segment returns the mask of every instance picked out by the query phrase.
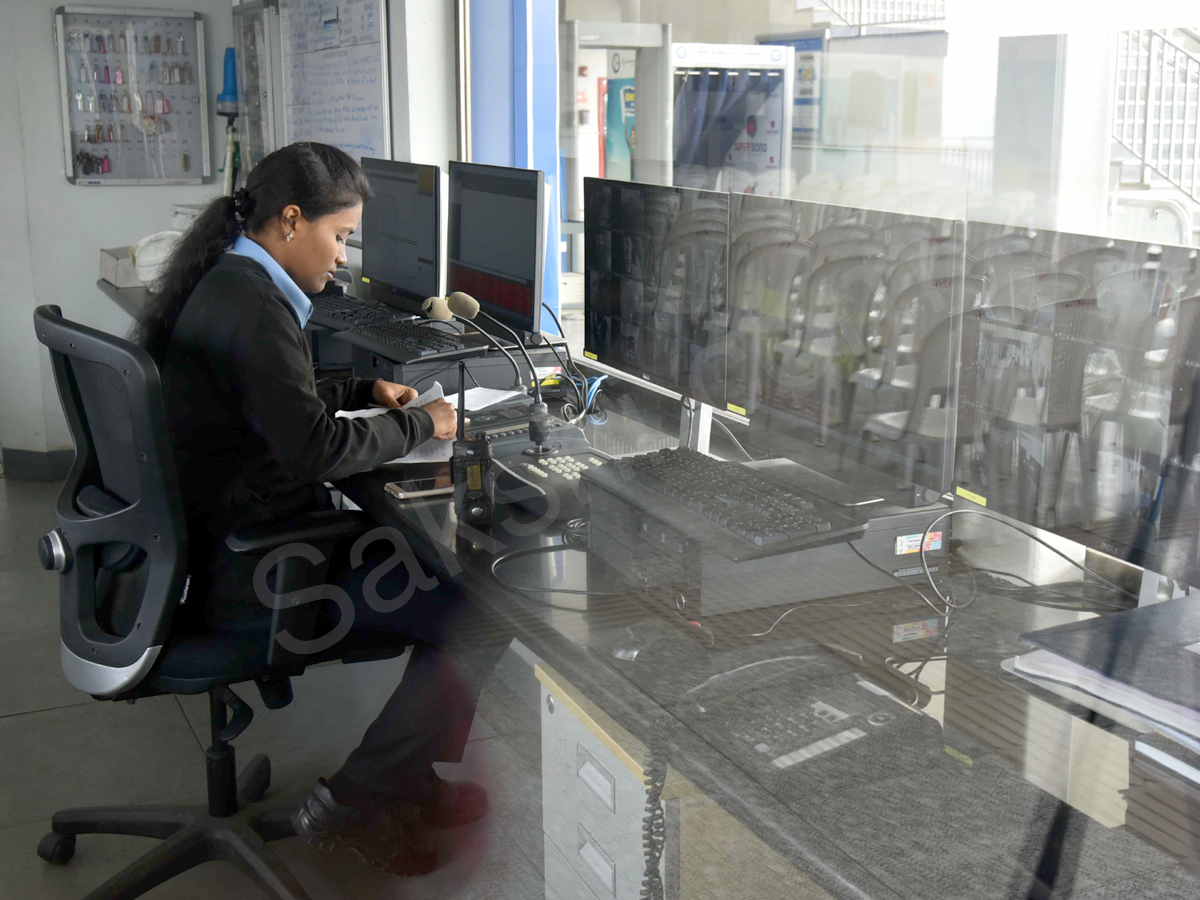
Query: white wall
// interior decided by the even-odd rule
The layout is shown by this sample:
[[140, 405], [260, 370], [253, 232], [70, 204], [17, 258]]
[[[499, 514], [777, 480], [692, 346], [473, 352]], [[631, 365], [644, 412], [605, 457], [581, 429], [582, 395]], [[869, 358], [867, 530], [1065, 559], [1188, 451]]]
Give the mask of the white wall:
[[389, 61], [391, 70], [393, 159], [446, 166], [448, 160], [457, 159], [457, 91], [455, 49], [454, 3], [449, 0], [389, 0]]
[[[0, 270], [5, 274], [0, 299], [0, 446], [9, 449], [39, 451], [70, 449], [71, 443], [61, 412], [45, 352], [34, 336], [31, 313], [38, 304], [59, 304], [70, 319], [123, 336], [131, 322], [96, 286], [99, 248], [122, 246], [169, 225], [169, 207], [174, 203], [199, 203], [219, 192], [219, 185], [156, 187], [78, 187], [68, 184], [64, 174], [59, 93], [52, 13], [62, 0], [5, 0], [0, 51], [0, 82], [6, 86], [0, 104], [0, 159], [4, 160], [0, 185]], [[210, 110], [221, 87], [223, 49], [232, 44], [232, 20], [229, 0], [122, 0], [121, 5], [196, 10], [204, 16]], [[224, 121], [214, 115], [211, 124], [213, 169], [220, 165], [217, 155], [218, 138], [223, 146]]]

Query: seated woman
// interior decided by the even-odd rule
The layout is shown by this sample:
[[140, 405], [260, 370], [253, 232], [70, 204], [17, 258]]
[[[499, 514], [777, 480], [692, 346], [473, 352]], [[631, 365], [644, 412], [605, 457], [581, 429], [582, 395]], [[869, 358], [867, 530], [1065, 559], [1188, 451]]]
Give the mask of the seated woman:
[[[333, 507], [324, 483], [375, 468], [430, 439], [454, 437], [456, 411], [443, 399], [415, 409], [398, 408], [418, 395], [413, 388], [378, 380], [315, 381], [310, 347], [303, 330], [313, 307], [307, 295], [319, 292], [346, 261], [346, 239], [357, 229], [372, 187], [358, 163], [337, 148], [317, 143], [296, 143], [266, 156], [235, 195], [214, 200], [177, 244], [152, 300], [132, 336], [160, 363], [168, 426], [178, 467], [189, 534], [189, 571], [211, 603], [189, 614], [202, 616], [207, 629], [232, 632], [263, 629], [270, 613], [253, 591], [254, 559], [245, 560], [225, 549], [224, 537], [236, 527], [281, 516]], [[415, 644], [403, 681], [339, 772], [317, 784], [293, 818], [300, 835], [321, 848], [349, 847], [374, 866], [402, 875], [428, 871], [436, 863], [433, 843], [423, 830], [467, 823], [486, 813], [486, 794], [479, 785], [446, 783], [435, 776], [432, 762], [459, 760], [474, 711], [474, 694], [447, 662], [443, 650], [448, 624], [461, 603], [450, 585], [415, 592], [403, 608], [384, 614], [363, 599], [365, 580], [374, 599], [388, 590], [353, 570], [346, 552], [334, 556], [332, 577], [353, 599], [354, 628], [389, 631]], [[337, 410], [364, 408], [373, 402], [392, 408], [377, 417], [337, 418]], [[331, 611], [334, 629], [342, 613]]]

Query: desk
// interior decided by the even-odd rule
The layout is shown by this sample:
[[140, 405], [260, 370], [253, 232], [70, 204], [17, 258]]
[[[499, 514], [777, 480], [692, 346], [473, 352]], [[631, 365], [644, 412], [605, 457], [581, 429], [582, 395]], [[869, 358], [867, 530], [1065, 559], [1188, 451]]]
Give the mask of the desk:
[[[612, 591], [602, 596], [522, 592], [497, 583], [491, 561], [506, 550], [560, 545], [558, 530], [519, 529], [529, 518], [504, 511], [489, 535], [459, 528], [449, 501], [399, 504], [382, 490], [400, 471], [386, 468], [340, 481], [341, 491], [380, 523], [400, 529], [419, 558], [442, 579], [453, 579], [486, 614], [484, 641], [518, 640], [538, 658], [530, 675], [542, 715], [542, 805], [547, 895], [558, 900], [637, 897], [644, 863], [640, 838], [647, 762], [665, 765], [660, 798], [664, 819], [660, 868], [667, 898], [1025, 898], [1052, 829], [1064, 836], [1056, 897], [1200, 897], [1200, 880], [1158, 845], [1182, 836], [1172, 808], [1129, 758], [1133, 741], [1149, 743], [1199, 768], [1200, 762], [1156, 737], [1099, 716], [1007, 673], [1003, 662], [1028, 649], [1018, 635], [1084, 614], [1023, 602], [981, 585], [969, 607], [942, 617], [905, 589], [820, 599], [795, 608], [752, 609], [722, 617], [709, 636], [676, 613], [676, 598], [661, 590], [633, 591], [579, 547], [513, 561], [501, 570], [512, 584]], [[592, 445], [609, 453], [641, 452], [675, 444], [679, 408], [660, 395], [616, 383], [606, 390], [607, 420], [586, 426]], [[960, 528], [975, 564], [1013, 571], [1023, 550], [1000, 559], [996, 537]], [[832, 722], [841, 742], [808, 741], [797, 732]], [[1194, 852], [1195, 838], [1184, 831], [1176, 852]], [[805, 578], [804, 559], [780, 577]], [[841, 716], [864, 724], [842, 729]]]
[[[1026, 650], [1018, 635], [1086, 614], [1037, 606], [981, 587], [969, 608], [941, 617], [910, 592], [898, 589], [808, 603], [781, 619], [782, 607], [728, 615], [710, 639], [674, 611], [670, 592], [623, 590], [620, 578], [577, 547], [506, 563], [501, 574], [512, 584], [609, 591], [612, 595], [529, 594], [498, 584], [489, 567], [500, 552], [560, 543], [556, 528], [522, 535], [529, 517], [503, 510], [488, 535], [458, 527], [449, 501], [399, 504], [382, 490], [398, 473], [380, 469], [339, 483], [341, 491], [379, 522], [399, 528], [422, 560], [488, 609], [504, 640], [514, 636], [539, 658], [536, 670], [542, 715], [543, 817], [547, 897], [636, 897], [641, 881], [642, 782], [648, 758], [665, 762], [663, 876], [667, 897], [848, 897], [977, 898], [1026, 896], [1053, 822], [1067, 823], [1059, 885], [1063, 896], [1090, 897], [1159, 896], [1200, 896], [1200, 880], [1126, 824], [1132, 741], [1158, 740], [1093, 714], [1004, 672], [1003, 661]], [[870, 723], [834, 731], [836, 742], [811, 741], [796, 733], [814, 718]], [[606, 429], [629, 429], [633, 420], [611, 412], [608, 425], [591, 427], [600, 446]], [[655, 430], [643, 418], [635, 431], [650, 442]], [[804, 577], [803, 560], [797, 557], [794, 577]]]

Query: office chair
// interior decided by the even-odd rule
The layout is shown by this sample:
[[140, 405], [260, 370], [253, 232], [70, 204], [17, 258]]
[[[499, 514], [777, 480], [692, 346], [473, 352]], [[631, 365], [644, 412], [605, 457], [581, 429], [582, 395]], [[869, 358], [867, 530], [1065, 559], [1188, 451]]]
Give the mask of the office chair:
[[268, 709], [282, 708], [292, 699], [290, 676], [301, 674], [307, 665], [337, 659], [347, 662], [393, 657], [405, 649], [384, 637], [347, 637], [326, 652], [306, 655], [289, 651], [284, 644], [315, 637], [319, 603], [292, 605], [291, 592], [323, 584], [335, 544], [365, 534], [373, 524], [360, 513], [323, 511], [260, 524], [228, 536], [225, 544], [235, 553], [262, 557], [295, 543], [317, 548], [315, 565], [293, 555], [276, 563], [272, 612], [262, 630], [227, 636], [187, 626], [188, 614], [207, 600], [187, 573], [188, 539], [164, 412], [159, 372], [150, 355], [132, 343], [62, 319], [59, 307], [41, 306], [33, 314], [38, 339], [49, 348], [58, 392], [76, 448], [75, 461], [56, 503], [56, 527], [38, 542], [43, 567], [60, 572], [61, 660], [68, 682], [100, 700], [131, 701], [160, 694], [209, 694], [212, 743], [206, 753], [208, 806], [124, 806], [62, 810], [52, 816], [52, 830], [38, 845], [38, 856], [55, 865], [70, 862], [78, 834], [105, 833], [161, 838], [164, 842], [87, 895], [87, 900], [129, 900], [203, 861], [224, 859], [237, 865], [269, 896], [281, 900], [308, 900], [309, 896], [266, 843], [294, 835], [289, 810], [249, 810], [270, 788], [270, 762], [261, 753], [238, 775], [232, 741], [251, 723], [253, 711], [229, 686], [254, 681]]

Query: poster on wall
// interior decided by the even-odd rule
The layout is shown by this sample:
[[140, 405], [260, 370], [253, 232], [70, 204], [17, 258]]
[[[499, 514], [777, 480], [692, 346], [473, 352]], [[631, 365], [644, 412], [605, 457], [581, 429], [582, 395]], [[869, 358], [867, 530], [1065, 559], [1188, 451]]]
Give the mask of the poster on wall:
[[381, 0], [279, 0], [279, 17], [283, 52], [284, 144], [300, 141], [315, 141], [335, 145], [359, 161], [363, 157], [390, 158], [390, 134], [387, 87], [385, 3]]
[[791, 132], [793, 51], [790, 46], [750, 45], [722, 45], [679, 43], [672, 45], [674, 112], [673, 122], [674, 184], [686, 187], [784, 197], [791, 180]]
[[56, 9], [54, 15], [66, 179], [76, 185], [199, 184], [210, 172], [208, 117], [203, 24], [198, 13], [170, 10], [67, 6]]
[[793, 47], [795, 56], [793, 69], [795, 73], [793, 97], [792, 137], [796, 143], [816, 143], [820, 138], [820, 117], [823, 77], [829, 34], [827, 30], [822, 29], [783, 36], [768, 36], [759, 39], [761, 43]]
[[615, 50], [609, 56], [606, 82], [604, 155], [604, 167], [605, 177], [632, 181], [632, 157], [636, 134], [635, 79], [635, 52]]

